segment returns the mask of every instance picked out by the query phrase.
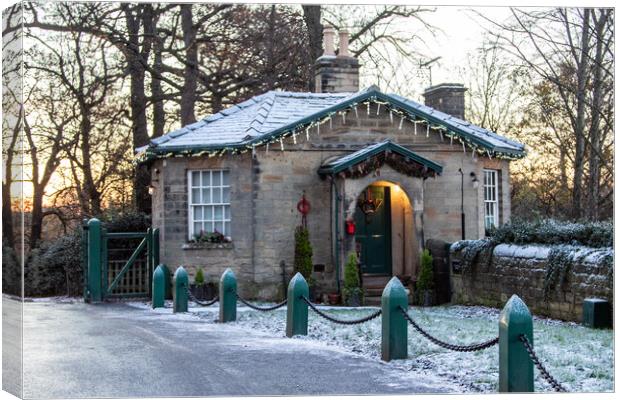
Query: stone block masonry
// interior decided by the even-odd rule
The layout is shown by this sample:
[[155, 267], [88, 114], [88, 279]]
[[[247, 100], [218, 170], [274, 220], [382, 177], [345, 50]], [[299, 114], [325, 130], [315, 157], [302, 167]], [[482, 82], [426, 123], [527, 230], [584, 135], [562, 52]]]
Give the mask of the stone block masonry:
[[603, 262], [605, 257], [613, 256], [613, 248], [596, 249], [583, 247], [565, 247], [570, 253], [572, 259], [562, 283], [558, 278], [554, 289], [550, 289], [547, 300], [544, 295], [545, 279], [549, 261], [549, 254], [553, 247], [528, 245], [524, 246], [501, 244], [494, 248], [491, 257], [484, 257], [481, 253], [468, 268], [459, 272], [459, 267], [464, 265], [464, 250], [455, 250], [455, 244], [451, 248], [450, 253], [452, 302], [457, 304], [480, 305], [500, 307], [515, 293], [522, 298], [532, 313], [558, 319], [581, 322], [584, 298], [595, 297], [606, 299], [613, 305], [613, 263]]

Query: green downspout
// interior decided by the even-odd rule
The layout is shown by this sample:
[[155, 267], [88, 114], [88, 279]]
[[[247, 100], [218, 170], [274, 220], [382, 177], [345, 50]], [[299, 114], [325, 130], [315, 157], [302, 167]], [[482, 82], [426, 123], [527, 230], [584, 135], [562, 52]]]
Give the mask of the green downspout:
[[335, 215], [336, 219], [335, 224], [335, 262], [337, 291], [340, 295], [340, 274], [339, 251], [339, 229], [340, 225], [339, 216], [339, 206], [340, 196], [338, 192], [337, 186], [335, 183], [334, 176], [331, 174], [330, 179], [332, 187], [336, 195], [335, 198]]

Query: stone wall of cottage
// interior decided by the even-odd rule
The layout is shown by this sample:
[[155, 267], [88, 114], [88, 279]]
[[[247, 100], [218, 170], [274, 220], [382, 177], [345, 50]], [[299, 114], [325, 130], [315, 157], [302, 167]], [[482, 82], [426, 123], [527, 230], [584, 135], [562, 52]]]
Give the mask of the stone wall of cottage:
[[452, 302], [458, 304], [481, 305], [501, 308], [514, 293], [520, 296], [534, 314], [565, 320], [582, 321], [583, 299], [590, 297], [604, 298], [613, 304], [613, 265], [602, 263], [601, 258], [610, 253], [612, 249], [596, 249], [582, 248], [572, 254], [573, 262], [567, 272], [565, 281], [550, 292], [547, 300], [544, 299], [544, 289], [550, 246], [522, 246], [502, 244], [495, 247], [489, 261], [482, 256], [472, 265], [471, 270], [458, 272], [463, 263], [463, 250], [455, 251], [453, 245], [450, 252]]
[[[407, 254], [414, 260], [407, 264], [415, 275], [422, 243], [431, 238], [453, 241], [461, 239], [461, 176], [457, 169], [462, 168], [464, 172], [464, 204], [466, 216], [466, 239], [477, 239], [484, 235], [482, 184], [475, 188], [469, 175], [473, 171], [481, 182], [483, 168], [498, 169], [501, 177], [500, 197], [501, 223], [505, 222], [510, 216], [508, 162], [471, 154], [471, 149], [464, 152], [460, 142], [451, 143], [432, 129], [428, 135], [424, 126], [419, 124], [416, 132], [414, 125], [406, 121], [400, 127], [400, 118], [373, 104], [369, 110], [359, 105], [357, 118], [352, 111], [344, 117], [337, 115], [331, 121], [309, 131], [310, 141], [303, 133], [296, 138], [296, 145], [290, 137], [283, 141], [283, 152], [279, 143], [258, 147], [254, 158], [249, 151], [243, 154], [218, 157], [174, 157], [156, 161], [151, 167], [153, 186], [153, 226], [161, 229], [161, 260], [173, 269], [183, 264], [192, 276], [198, 266], [203, 267], [209, 281], [216, 281], [225, 268], [231, 267], [240, 280], [239, 290], [242, 296], [278, 300], [284, 295], [285, 284], [292, 275], [294, 252], [294, 229], [301, 221], [296, 206], [304, 191], [312, 207], [307, 221], [314, 252], [315, 275], [322, 294], [336, 289], [336, 259], [340, 267], [340, 278], [347, 251], [351, 250], [353, 241], [344, 234], [344, 219], [358, 195], [373, 181], [387, 180], [402, 187], [410, 200], [413, 217], [407, 237], [417, 244]], [[217, 169], [230, 169], [231, 193], [232, 243], [213, 248], [189, 246], [187, 171], [194, 169]], [[425, 180], [403, 176], [385, 165], [377, 176], [367, 176], [356, 182], [331, 182], [318, 176], [317, 170], [327, 158], [344, 155], [387, 138], [443, 166], [443, 175]], [[335, 215], [336, 187], [342, 196], [337, 220]], [[403, 274], [403, 264], [394, 259], [394, 274]], [[337, 239], [341, 243], [339, 255], [334, 251]], [[338, 224], [339, 237], [334, 236]]]

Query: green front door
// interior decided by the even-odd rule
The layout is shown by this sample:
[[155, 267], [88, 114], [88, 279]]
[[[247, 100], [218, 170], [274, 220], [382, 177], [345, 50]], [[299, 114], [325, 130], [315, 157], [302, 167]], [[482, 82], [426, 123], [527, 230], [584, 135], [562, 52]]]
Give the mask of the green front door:
[[[384, 274], [391, 275], [391, 224], [390, 201], [390, 191], [389, 187], [374, 186], [369, 186], [363, 194], [358, 199], [358, 203], [355, 213], [356, 235], [355, 234], [356, 244], [360, 258], [361, 269], [363, 273], [372, 274]], [[377, 207], [373, 212], [363, 213], [360, 201], [366, 201], [369, 195]], [[367, 205], [365, 210], [369, 211], [372, 207]]]

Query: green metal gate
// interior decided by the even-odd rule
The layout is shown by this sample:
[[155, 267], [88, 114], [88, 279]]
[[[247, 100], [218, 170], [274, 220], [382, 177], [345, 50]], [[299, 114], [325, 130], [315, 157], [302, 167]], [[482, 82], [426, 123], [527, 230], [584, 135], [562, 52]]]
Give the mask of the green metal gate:
[[83, 255], [85, 271], [84, 290], [85, 301], [96, 302], [111, 298], [140, 297], [149, 297], [151, 292], [152, 276], [153, 270], [159, 263], [159, 230], [150, 228], [145, 232], [108, 232], [97, 219], [93, 218], [84, 225], [83, 234]]

